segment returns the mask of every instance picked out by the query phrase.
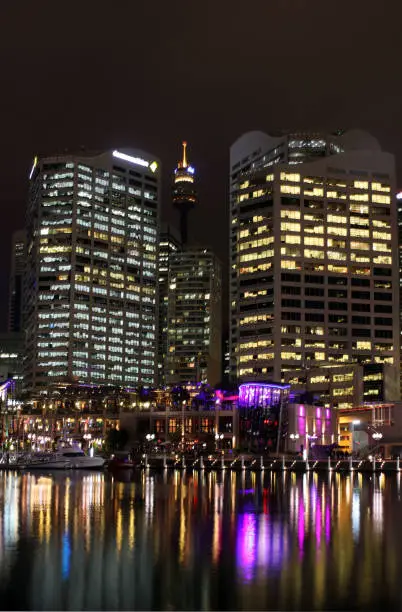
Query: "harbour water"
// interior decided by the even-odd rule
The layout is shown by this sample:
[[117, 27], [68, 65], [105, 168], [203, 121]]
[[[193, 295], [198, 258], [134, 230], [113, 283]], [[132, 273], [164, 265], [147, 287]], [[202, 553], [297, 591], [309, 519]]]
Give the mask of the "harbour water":
[[130, 471], [122, 474], [67, 472], [51, 474], [0, 472], [0, 608], [11, 610], [385, 610], [401, 609], [402, 605], [400, 569], [402, 565], [401, 474], [241, 473], [202, 473]]

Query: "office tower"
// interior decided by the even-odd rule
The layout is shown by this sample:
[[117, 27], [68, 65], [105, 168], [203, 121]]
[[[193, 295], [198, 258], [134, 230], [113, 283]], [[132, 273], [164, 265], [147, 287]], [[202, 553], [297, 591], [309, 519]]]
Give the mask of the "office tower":
[[168, 318], [168, 347], [166, 371], [167, 384], [183, 384], [189, 382], [202, 382], [214, 385], [220, 380], [221, 370], [221, 264], [211, 250], [206, 248], [192, 248], [173, 255], [169, 273]]
[[282, 380], [284, 372], [300, 368], [312, 368], [321, 364], [384, 363], [394, 366], [394, 376], [399, 376], [399, 294], [397, 216], [393, 195], [395, 187], [395, 165], [393, 156], [382, 151], [377, 141], [365, 132], [352, 131], [336, 135], [296, 134], [274, 137], [258, 132], [246, 133], [231, 146], [230, 197], [231, 268], [230, 273], [230, 340], [231, 374], [243, 381]]
[[[402, 191], [399, 191], [396, 195], [397, 205], [398, 227], [398, 237], [399, 271], [399, 284], [400, 316], [400, 338], [402, 334]], [[401, 392], [402, 396], [402, 358], [401, 360], [401, 374], [400, 378]]]
[[20, 230], [12, 234], [11, 268], [10, 279], [9, 299], [8, 332], [22, 332], [22, 308], [23, 286], [23, 278], [25, 266], [26, 250], [26, 234], [24, 230]]
[[158, 318], [159, 322], [158, 329], [158, 362], [157, 381], [158, 387], [164, 387], [166, 383], [166, 374], [165, 370], [167, 351], [168, 308], [169, 286], [168, 277], [172, 256], [181, 249], [181, 245], [178, 233], [175, 228], [166, 224], [162, 224], [160, 235], [159, 248], [159, 311]]
[[180, 232], [182, 245], [186, 245], [188, 240], [188, 217], [189, 213], [195, 206], [197, 202], [197, 194], [195, 188], [195, 170], [187, 161], [187, 142], [182, 142], [183, 150], [182, 160], [178, 163], [178, 167], [175, 169], [173, 181], [173, 203], [180, 215]]
[[123, 149], [92, 155], [84, 153], [36, 158], [31, 173], [27, 220], [27, 272], [25, 286], [26, 327], [26, 352], [25, 385], [27, 389], [38, 389], [51, 383], [69, 381], [84, 383], [121, 385], [154, 384], [157, 351], [156, 328], [156, 308], [160, 164], [153, 156], [138, 150]]

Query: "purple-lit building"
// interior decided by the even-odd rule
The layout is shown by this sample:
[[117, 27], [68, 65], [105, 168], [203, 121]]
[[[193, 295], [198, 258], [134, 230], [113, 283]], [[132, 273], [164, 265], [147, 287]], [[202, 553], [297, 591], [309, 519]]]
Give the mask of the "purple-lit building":
[[321, 446], [327, 446], [337, 443], [337, 415], [335, 410], [328, 407], [322, 407], [303, 404], [294, 404], [290, 403], [287, 407], [288, 423], [288, 429], [285, 448], [286, 452], [304, 452], [309, 453], [314, 445]]
[[288, 405], [290, 385], [270, 383], [255, 383], [251, 382], [240, 385], [238, 402], [239, 416], [239, 439], [251, 450], [280, 452], [285, 450], [285, 444], [288, 428]]

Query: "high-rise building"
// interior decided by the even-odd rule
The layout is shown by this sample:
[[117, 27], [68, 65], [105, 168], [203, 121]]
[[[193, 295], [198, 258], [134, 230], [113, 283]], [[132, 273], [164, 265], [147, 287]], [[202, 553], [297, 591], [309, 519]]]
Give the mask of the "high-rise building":
[[158, 317], [159, 321], [158, 330], [158, 361], [157, 382], [159, 387], [164, 387], [166, 383], [166, 373], [165, 371], [167, 350], [168, 308], [169, 288], [169, 281], [168, 283], [169, 270], [173, 255], [181, 249], [181, 245], [178, 233], [174, 227], [166, 224], [162, 224], [159, 243], [159, 312]]
[[22, 310], [23, 288], [23, 279], [25, 267], [26, 255], [26, 234], [25, 230], [19, 230], [12, 235], [11, 268], [10, 278], [9, 299], [8, 328], [8, 332], [21, 332], [22, 328]]
[[[398, 220], [398, 227], [399, 267], [399, 289], [400, 311], [400, 338], [402, 338], [402, 191], [399, 191], [396, 195], [397, 212]], [[401, 374], [400, 378], [401, 392], [402, 396], [402, 357], [401, 359]], [[402, 345], [402, 341], [400, 344]]]
[[25, 370], [25, 385], [27, 389], [37, 389], [55, 382], [70, 381], [86, 383], [123, 385], [154, 384], [157, 350], [156, 328], [157, 308], [156, 302], [159, 211], [159, 163], [153, 156], [141, 151], [124, 149], [92, 155], [84, 153], [36, 158], [31, 173], [27, 220], [27, 272], [25, 280], [26, 359]]
[[172, 256], [169, 274], [168, 319], [168, 328], [167, 332], [168, 346], [166, 369], [167, 384], [183, 384], [189, 382], [204, 382], [213, 385], [220, 381], [221, 373], [221, 335], [222, 331], [221, 308], [221, 264], [211, 250], [206, 248], [190, 248]]
[[186, 245], [188, 241], [188, 217], [189, 213], [195, 206], [197, 202], [197, 194], [195, 188], [195, 171], [193, 167], [188, 164], [186, 151], [187, 143], [183, 141], [183, 152], [182, 159], [175, 170], [173, 180], [173, 203], [180, 215], [180, 231], [182, 244]]
[[384, 363], [393, 366], [395, 377], [399, 376], [399, 293], [397, 215], [395, 203], [395, 163], [392, 155], [382, 151], [377, 141], [365, 132], [352, 131], [336, 135], [296, 134], [274, 137], [258, 132], [246, 133], [231, 146], [230, 193], [230, 231], [231, 235], [230, 288], [230, 340], [231, 374], [243, 381], [283, 380], [284, 372], [300, 368], [313, 368], [322, 364], [363, 363]]

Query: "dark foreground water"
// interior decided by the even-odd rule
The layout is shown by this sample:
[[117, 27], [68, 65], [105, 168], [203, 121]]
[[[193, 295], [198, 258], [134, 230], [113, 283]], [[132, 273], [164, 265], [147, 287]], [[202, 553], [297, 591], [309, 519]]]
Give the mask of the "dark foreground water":
[[37, 610], [249, 610], [400, 609], [402, 605], [402, 509], [400, 476], [362, 476], [271, 474], [122, 474], [122, 481], [102, 473], [40, 475], [4, 473], [0, 474], [0, 609]]

